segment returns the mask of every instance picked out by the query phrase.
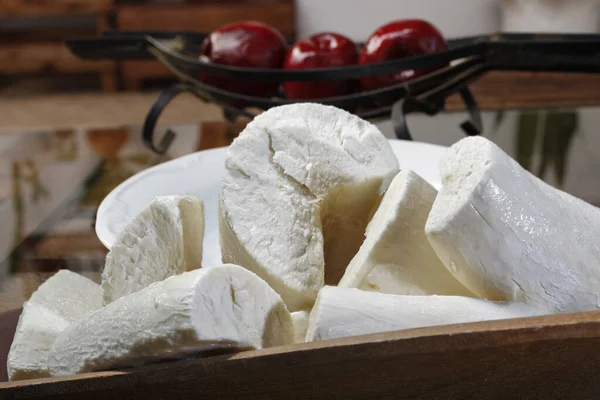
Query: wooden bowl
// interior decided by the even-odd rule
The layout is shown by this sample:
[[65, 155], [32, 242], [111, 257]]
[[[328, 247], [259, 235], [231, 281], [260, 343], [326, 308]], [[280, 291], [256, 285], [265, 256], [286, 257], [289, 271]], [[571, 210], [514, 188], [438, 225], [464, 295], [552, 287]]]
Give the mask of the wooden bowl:
[[[193, 360], [177, 361], [122, 371], [90, 373], [64, 378], [52, 378], [0, 383], [0, 399], [40, 398], [63, 399], [178, 399], [270, 399], [408, 399], [598, 399], [600, 395], [600, 311], [539, 317], [423, 328], [294, 345]], [[2, 319], [2, 339], [6, 340], [4, 326], [14, 326], [18, 313], [12, 313]], [[9, 348], [2, 343], [2, 352]]]

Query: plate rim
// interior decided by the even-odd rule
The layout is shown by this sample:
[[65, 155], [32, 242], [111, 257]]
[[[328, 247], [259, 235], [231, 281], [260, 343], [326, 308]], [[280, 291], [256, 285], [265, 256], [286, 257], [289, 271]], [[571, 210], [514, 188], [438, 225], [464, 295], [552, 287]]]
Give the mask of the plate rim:
[[202, 150], [187, 154], [153, 166], [143, 170], [131, 176], [112, 189], [102, 200], [96, 212], [96, 219], [94, 225], [94, 230], [98, 239], [106, 248], [110, 250], [110, 247], [103, 237], [103, 226], [98, 224], [99, 216], [105, 213], [109, 204], [112, 204], [112, 200], [127, 187], [136, 181], [143, 178], [148, 174], [152, 174], [156, 170], [167, 168], [172, 164], [183, 164], [186, 160], [210, 153], [216, 153], [221, 152], [229, 146], [222, 146], [215, 148]]

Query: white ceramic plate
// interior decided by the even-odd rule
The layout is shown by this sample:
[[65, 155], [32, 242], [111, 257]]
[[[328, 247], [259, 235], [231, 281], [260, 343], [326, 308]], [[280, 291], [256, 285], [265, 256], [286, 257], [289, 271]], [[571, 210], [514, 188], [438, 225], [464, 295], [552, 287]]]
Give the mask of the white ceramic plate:
[[[162, 195], [185, 194], [195, 195], [205, 203], [205, 229], [203, 265], [208, 266], [220, 263], [221, 259], [217, 218], [219, 191], [224, 172], [224, 163], [226, 155], [226, 147], [186, 155], [143, 171], [126, 180], [111, 192], [102, 202], [98, 210], [96, 225], [97, 236], [106, 247], [110, 248], [118, 234], [134, 216], [144, 209], [155, 196]], [[436, 188], [440, 187], [439, 163], [446, 147], [410, 141], [390, 140], [390, 144], [399, 161], [400, 169], [411, 169], [424, 178]]]

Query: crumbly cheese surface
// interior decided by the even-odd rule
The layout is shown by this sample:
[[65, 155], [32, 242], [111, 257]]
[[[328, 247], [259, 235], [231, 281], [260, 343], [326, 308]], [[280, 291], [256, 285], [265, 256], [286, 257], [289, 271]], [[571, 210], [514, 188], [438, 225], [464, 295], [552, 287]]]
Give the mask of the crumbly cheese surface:
[[220, 229], [223, 260], [241, 265], [255, 272], [269, 283], [284, 299], [290, 310], [309, 309], [320, 289], [330, 274], [329, 281], [337, 283], [347, 265], [362, 243], [366, 226], [372, 214], [372, 210], [398, 170], [398, 162], [387, 140], [375, 126], [355, 116], [336, 108], [314, 104], [295, 104], [270, 109], [253, 120], [229, 148], [226, 163], [226, 173], [222, 187], [220, 203]]
[[310, 313], [306, 341], [311, 341], [337, 338], [383, 332], [432, 326], [544, 315], [544, 311], [521, 303], [499, 302], [460, 296], [416, 296], [387, 294], [363, 291], [358, 289], [325, 286], [320, 292], [314, 307]]
[[426, 237], [424, 227], [437, 193], [435, 189], [413, 171], [403, 170], [397, 174], [386, 192], [380, 205], [367, 228], [365, 240], [359, 251], [350, 263], [339, 285], [341, 287], [355, 287], [364, 290], [393, 294], [424, 295], [428, 294], [474, 296], [446, 268], [437, 256]]
[[50, 376], [47, 365], [47, 361], [51, 345], [59, 334], [73, 323], [88, 315], [103, 306], [102, 293], [99, 285], [84, 277], [68, 270], [61, 270], [44, 282], [24, 305], [7, 359], [7, 372], [10, 380], [32, 379]]
[[305, 311], [298, 311], [290, 313], [293, 321], [295, 332], [296, 343], [303, 343], [305, 340], [308, 322], [309, 312]]
[[261, 279], [250, 271], [235, 265], [223, 265], [184, 273], [153, 284], [137, 292], [120, 298], [63, 331], [57, 338], [52, 346], [48, 363], [50, 374], [57, 376], [66, 376], [86, 372], [128, 367], [170, 358], [178, 358], [219, 348], [254, 349], [294, 343], [294, 329], [291, 316], [280, 297]]
[[106, 258], [105, 266], [102, 277], [105, 305], [127, 294], [133, 293], [155, 282], [163, 280], [168, 277], [201, 267], [204, 226], [204, 213], [203, 202], [192, 196], [159, 196], [152, 200], [150, 204], [127, 225], [117, 238]]

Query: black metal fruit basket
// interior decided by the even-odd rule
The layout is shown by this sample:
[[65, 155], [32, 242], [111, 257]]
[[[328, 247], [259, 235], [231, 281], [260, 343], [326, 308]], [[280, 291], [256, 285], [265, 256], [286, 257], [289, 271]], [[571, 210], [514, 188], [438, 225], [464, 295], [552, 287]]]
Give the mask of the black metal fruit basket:
[[[89, 59], [157, 59], [174, 72], [180, 81], [162, 91], [146, 117], [143, 132], [145, 142], [154, 151], [161, 154], [167, 151], [176, 134], [169, 130], [157, 144], [154, 135], [156, 123], [161, 113], [171, 100], [181, 92], [190, 92], [203, 101], [219, 104], [228, 120], [233, 120], [239, 116], [254, 117], [257, 113], [275, 106], [300, 102], [314, 102], [346, 109], [365, 119], [391, 118], [396, 136], [409, 141], [411, 137], [406, 121], [407, 113], [416, 112], [434, 115], [444, 110], [446, 97], [459, 92], [469, 114], [469, 119], [460, 125], [468, 136], [482, 133], [481, 117], [476, 101], [467, 86], [490, 70], [508, 70], [600, 73], [600, 35], [516, 34], [502, 34], [478, 36], [449, 40], [448, 50], [427, 55], [400, 59], [380, 63], [332, 68], [297, 70], [245, 68], [226, 66], [199, 61], [197, 56], [206, 34], [186, 32], [144, 31], [107, 31], [101, 37], [69, 39], [66, 44], [75, 55]], [[338, 97], [302, 100], [289, 100], [280, 95], [270, 98], [254, 97], [223, 90], [204, 83], [197, 78], [202, 73], [241, 80], [270, 82], [352, 80], [368, 77], [387, 75], [410, 69], [427, 69], [436, 67], [440, 69], [412, 80], [376, 90], [360, 92]], [[397, 100], [382, 105], [381, 98]]]

